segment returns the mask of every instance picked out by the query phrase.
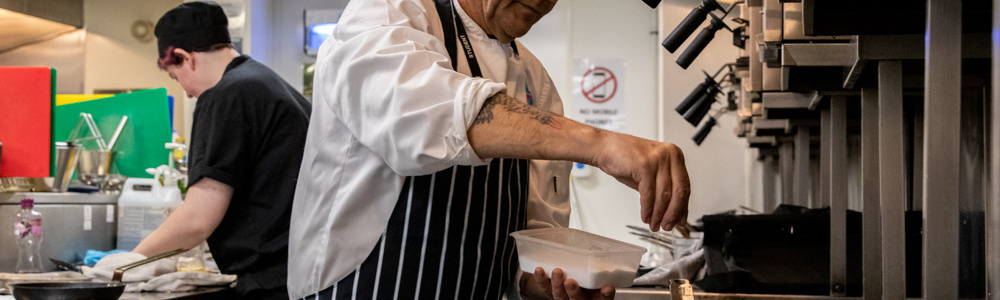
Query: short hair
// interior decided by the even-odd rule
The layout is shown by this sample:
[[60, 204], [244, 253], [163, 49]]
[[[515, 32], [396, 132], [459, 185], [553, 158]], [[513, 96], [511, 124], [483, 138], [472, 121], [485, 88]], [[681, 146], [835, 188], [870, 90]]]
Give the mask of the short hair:
[[[173, 46], [169, 46], [162, 57], [158, 59], [157, 63], [158, 67], [162, 70], [166, 70], [170, 66], [175, 65], [179, 65], [183, 63], [183, 58], [175, 54], [173, 50], [178, 49]], [[233, 45], [229, 43], [219, 43], [221, 44], [216, 44], [200, 49], [195, 49], [190, 52], [212, 52], [225, 49], [236, 49]]]

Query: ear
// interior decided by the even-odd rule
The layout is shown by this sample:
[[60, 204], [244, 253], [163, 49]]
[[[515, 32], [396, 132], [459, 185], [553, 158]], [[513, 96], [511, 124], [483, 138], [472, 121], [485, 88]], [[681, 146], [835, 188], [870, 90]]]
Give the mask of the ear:
[[192, 53], [185, 50], [179, 48], [175, 48], [174, 51], [174, 55], [181, 58], [182, 62], [181, 64], [182, 66], [186, 62], [190, 64], [190, 67], [193, 71], [195, 68], [195, 58], [193, 54]]

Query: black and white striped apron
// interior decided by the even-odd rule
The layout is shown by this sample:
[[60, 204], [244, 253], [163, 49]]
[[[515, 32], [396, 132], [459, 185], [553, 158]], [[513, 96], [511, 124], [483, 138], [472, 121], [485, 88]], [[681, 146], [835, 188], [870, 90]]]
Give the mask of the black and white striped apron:
[[[489, 165], [476, 167], [456, 166], [430, 175], [407, 177], [383, 236], [361, 266], [334, 285], [303, 299], [500, 299], [519, 271], [514, 239], [508, 234], [525, 228], [525, 213], [528, 188], [528, 160], [510, 159], [494, 159]], [[451, 0], [435, 0], [445, 33], [445, 43], [451, 57], [453, 68], [457, 68], [457, 37], [446, 33], [456, 32], [463, 40], [467, 40], [464, 26], [451, 4]], [[472, 49], [465, 49], [472, 75], [477, 78], [483, 76]]]

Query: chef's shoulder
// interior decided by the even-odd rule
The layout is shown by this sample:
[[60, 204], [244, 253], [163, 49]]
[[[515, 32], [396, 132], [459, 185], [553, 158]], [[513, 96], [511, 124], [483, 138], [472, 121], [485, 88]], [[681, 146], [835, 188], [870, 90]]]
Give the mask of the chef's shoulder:
[[431, 34], [440, 31], [440, 23], [433, 0], [370, 0], [368, 1], [350, 1], [338, 23], [334, 38], [340, 41], [345, 41], [369, 33], [387, 30], [397, 30], [401, 28], [410, 28]]
[[268, 109], [281, 108], [285, 106], [297, 107], [295, 99], [301, 96], [293, 89], [276, 73], [258, 62], [250, 59], [238, 67], [225, 74], [218, 84], [204, 92], [198, 101], [198, 106], [215, 109], [232, 111], [257, 110], [262, 107]]
[[529, 72], [537, 74], [544, 74], [547, 78], [548, 74], [547, 71], [542, 64], [538, 58], [526, 47], [518, 40], [515, 40], [518, 48], [518, 54]]

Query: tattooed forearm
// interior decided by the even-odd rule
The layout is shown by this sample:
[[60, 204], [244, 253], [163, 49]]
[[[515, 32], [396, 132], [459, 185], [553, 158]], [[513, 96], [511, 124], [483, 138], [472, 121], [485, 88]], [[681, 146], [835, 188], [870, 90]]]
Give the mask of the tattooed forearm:
[[551, 112], [536, 109], [522, 102], [501, 93], [486, 100], [475, 121], [476, 124], [490, 123], [495, 117], [493, 110], [497, 105], [502, 106], [506, 111], [526, 115], [530, 118], [535, 120], [544, 125], [548, 125], [552, 124], [554, 119]]

